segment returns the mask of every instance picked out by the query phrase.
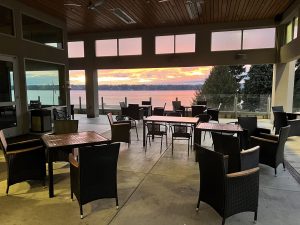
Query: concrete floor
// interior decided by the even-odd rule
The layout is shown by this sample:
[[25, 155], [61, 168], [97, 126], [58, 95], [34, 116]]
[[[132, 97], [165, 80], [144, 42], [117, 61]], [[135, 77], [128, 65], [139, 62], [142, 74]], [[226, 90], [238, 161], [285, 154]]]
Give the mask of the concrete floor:
[[[51, 199], [48, 198], [48, 189], [43, 187], [37, 182], [24, 182], [11, 186], [9, 196], [5, 195], [6, 182], [4, 178], [0, 179], [0, 207], [1, 225], [17, 225], [58, 224], [66, 225], [70, 224], [87, 225], [98, 224], [125, 225], [163, 225], [167, 224], [182, 225], [221, 224], [221, 218], [208, 204], [201, 203], [199, 212], [195, 211], [199, 187], [199, 175], [198, 166], [195, 162], [193, 151], [188, 158], [186, 142], [178, 141], [174, 149], [174, 153], [172, 157], [170, 146], [163, 145], [163, 153], [159, 154], [160, 140], [156, 138], [154, 144], [145, 152], [141, 140], [137, 141], [134, 131], [132, 133], [133, 142], [128, 149], [127, 144], [122, 144], [118, 164], [118, 191], [120, 208], [116, 210], [114, 199], [98, 200], [83, 206], [85, 218], [81, 220], [77, 201], [70, 201], [69, 172], [69, 167], [67, 163], [55, 163], [54, 167], [55, 197]], [[278, 170], [278, 176], [274, 178], [274, 170], [268, 166], [260, 165], [260, 185], [258, 219], [257, 224], [276, 225], [300, 225], [299, 211], [300, 207], [300, 186], [293, 178], [288, 171], [283, 171], [281, 165]], [[109, 137], [110, 135], [108, 122], [105, 117], [90, 120], [81, 116], [77, 116], [80, 120], [79, 130], [95, 130]], [[226, 225], [253, 224], [253, 213], [246, 212], [235, 215], [227, 219]], [[0, 158], [0, 173], [5, 174], [5, 163], [2, 155]], [[204, 145], [211, 148], [211, 141], [208, 134]], [[259, 121], [263, 127], [270, 127], [270, 121]], [[139, 127], [140, 138], [142, 135], [140, 122]]]

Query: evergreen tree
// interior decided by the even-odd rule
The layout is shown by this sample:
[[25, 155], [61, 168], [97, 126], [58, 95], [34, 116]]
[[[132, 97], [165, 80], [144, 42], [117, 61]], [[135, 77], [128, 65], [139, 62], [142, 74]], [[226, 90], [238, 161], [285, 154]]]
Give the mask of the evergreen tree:
[[194, 103], [198, 100], [202, 100], [204, 99], [208, 101], [210, 107], [217, 107], [221, 102], [224, 110], [227, 108], [232, 110], [232, 108], [234, 101], [234, 96], [239, 89], [239, 85], [235, 77], [231, 74], [229, 66], [214, 66], [211, 71], [209, 76], [203, 85], [201, 90], [197, 90], [195, 94]]
[[237, 82], [238, 83], [245, 78], [246, 75], [247, 77], [246, 70], [246, 69], [244, 65], [235, 65], [233, 66], [227, 66], [229, 67], [229, 71], [235, 78]]
[[[244, 101], [244, 105], [243, 103], [244, 108], [253, 111], [257, 110], [259, 107], [260, 99], [260, 95], [271, 95], [272, 91], [273, 64], [265, 64], [261, 65], [252, 65], [248, 73], [248, 78], [249, 79], [245, 80], [244, 91], [243, 89], [244, 95], [243, 99]], [[264, 108], [267, 106], [262, 106], [260, 107]]]

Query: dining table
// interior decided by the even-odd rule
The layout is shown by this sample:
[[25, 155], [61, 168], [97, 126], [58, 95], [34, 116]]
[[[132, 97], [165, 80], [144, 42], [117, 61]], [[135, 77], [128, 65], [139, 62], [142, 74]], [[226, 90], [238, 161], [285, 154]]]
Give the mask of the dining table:
[[41, 138], [46, 148], [47, 158], [48, 164], [49, 186], [49, 198], [54, 197], [54, 192], [53, 171], [53, 155], [55, 151], [60, 151], [60, 150], [77, 148], [85, 146], [89, 146], [103, 144], [107, 144], [112, 143], [110, 139], [106, 138], [94, 131], [87, 131], [83, 132], [74, 133], [60, 134], [44, 134]]

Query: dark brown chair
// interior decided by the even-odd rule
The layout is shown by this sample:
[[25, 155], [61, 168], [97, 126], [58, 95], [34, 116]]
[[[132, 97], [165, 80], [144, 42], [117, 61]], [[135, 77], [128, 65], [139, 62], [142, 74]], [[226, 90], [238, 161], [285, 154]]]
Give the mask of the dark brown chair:
[[167, 147], [167, 126], [163, 124], [158, 123], [154, 123], [150, 122], [148, 123], [146, 123], [147, 130], [146, 139], [146, 145], [145, 152], [147, 149], [147, 139], [149, 139], [149, 144], [151, 147], [151, 138], [153, 137], [157, 137], [161, 138], [160, 154], [162, 151], [162, 146], [163, 136], [165, 136], [166, 138], [166, 145]]
[[43, 145], [39, 139], [28, 140], [10, 144], [7, 144], [6, 139], [2, 130], [0, 130], [0, 146], [4, 153], [5, 158], [7, 165], [7, 185], [6, 194], [8, 194], [10, 186], [14, 184], [28, 180], [41, 180], [45, 186], [46, 170], [46, 166], [45, 149]]
[[192, 141], [193, 127], [188, 125], [180, 124], [174, 124], [171, 126], [172, 136], [172, 154], [173, 156], [174, 144], [174, 140], [187, 140], [188, 142], [188, 155], [189, 157], [189, 152], [190, 144], [192, 149]]
[[231, 134], [223, 134], [215, 132], [211, 132], [212, 136], [214, 151], [218, 152], [224, 155], [228, 155], [228, 171], [229, 173], [236, 172], [241, 170], [240, 159], [240, 150], [241, 152], [239, 139]]
[[138, 141], [139, 139], [137, 127], [137, 124], [135, 120], [127, 116], [117, 115], [116, 117], [116, 121], [113, 120], [112, 113], [109, 117], [109, 122], [114, 124], [129, 123], [131, 128], [131, 129], [135, 129], [137, 138]]
[[142, 105], [151, 105], [151, 101], [150, 100], [148, 101], [142, 101]]
[[154, 107], [153, 111], [153, 115], [160, 116], [164, 116], [165, 108], [166, 104], [165, 102], [164, 107]]
[[194, 117], [198, 115], [203, 114], [205, 113], [207, 108], [205, 107], [207, 106], [199, 105], [193, 105], [192, 108], [192, 117]]
[[144, 114], [144, 110], [141, 108], [140, 108], [138, 104], [129, 104], [127, 108], [126, 113], [125, 115], [135, 120], [139, 120], [143, 119]]
[[205, 105], [206, 106], [207, 105], [207, 101], [205, 100], [198, 100], [197, 103], [197, 105]]
[[[73, 133], [77, 133], [78, 131], [78, 125], [79, 121], [77, 120], [54, 120], [53, 123], [53, 134], [60, 134]], [[54, 151], [52, 155], [53, 157], [53, 161], [61, 161], [68, 162], [69, 160], [69, 154], [74, 150], [72, 149], [61, 149], [58, 151]]]
[[[227, 156], [204, 148], [196, 144], [197, 152], [199, 161], [200, 181], [200, 188], [197, 206], [197, 212], [201, 201], [205, 202], [215, 209], [218, 214], [222, 217], [222, 225], [224, 225], [226, 218], [238, 213], [249, 211], [255, 213], [254, 218], [255, 222], [257, 219], [259, 184], [259, 168], [253, 164], [254, 168], [249, 168], [250, 165], [246, 165], [247, 170], [227, 174]], [[259, 149], [258, 146], [250, 151], [250, 155], [244, 154], [249, 160], [251, 156], [257, 157]]]
[[288, 124], [288, 119], [287, 114], [288, 113], [284, 112], [275, 111], [274, 113], [273, 111], [274, 119], [274, 124], [275, 130], [275, 134], [279, 134], [280, 129], [283, 127], [287, 126]]
[[250, 148], [250, 137], [253, 136], [257, 136], [257, 137], [261, 136], [262, 133], [270, 134], [272, 130], [264, 128], [259, 128], [258, 125], [257, 121], [257, 117], [238, 117], [238, 124], [242, 127], [243, 131], [241, 138], [241, 145], [243, 149], [247, 149]]
[[185, 116], [185, 107], [181, 105], [181, 101], [172, 101], [173, 111], [176, 112], [182, 113], [180, 114], [183, 116]]
[[207, 109], [207, 114], [210, 115], [210, 120], [211, 122], [215, 122], [219, 123], [219, 110], [217, 109]]
[[130, 120], [126, 121], [114, 121], [112, 115], [112, 113], [108, 113], [107, 115], [111, 128], [111, 140], [114, 142], [124, 142], [130, 144], [131, 142], [130, 130], [131, 128], [131, 122]]
[[83, 211], [82, 206], [90, 202], [98, 199], [109, 198], [115, 198], [116, 202], [116, 206], [118, 207], [117, 179], [117, 166], [120, 144], [115, 142], [114, 144], [94, 146], [79, 148], [79, 161], [76, 161], [73, 154], [70, 154], [69, 158], [70, 164], [71, 190], [71, 197], [73, 200], [73, 195], [74, 193], [79, 203], [81, 219], [83, 217]]
[[284, 151], [285, 143], [287, 139], [289, 134], [290, 126], [280, 128], [279, 136], [267, 134], [261, 135], [261, 137], [257, 137], [251, 136], [251, 143], [250, 141], [251, 146], [260, 146], [260, 155], [259, 162], [274, 168], [275, 172], [275, 177], [277, 174], [277, 169], [278, 165], [282, 163], [283, 164], [283, 168], [285, 169], [284, 156]]

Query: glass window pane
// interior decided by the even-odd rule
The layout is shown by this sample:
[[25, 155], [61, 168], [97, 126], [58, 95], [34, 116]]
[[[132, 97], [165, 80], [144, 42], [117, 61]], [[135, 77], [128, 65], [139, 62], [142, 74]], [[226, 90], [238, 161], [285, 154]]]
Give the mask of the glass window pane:
[[141, 55], [142, 53], [142, 38], [126, 38], [122, 39], [119, 39], [119, 55]]
[[50, 46], [59, 48], [63, 48], [63, 34], [62, 29], [46, 23], [42, 21], [36, 19], [25, 15], [22, 15], [22, 24], [23, 38], [29, 40], [40, 43]]
[[14, 35], [13, 17], [13, 13], [12, 10], [7, 8], [0, 5], [0, 33], [8, 34], [10, 35]]
[[195, 34], [185, 34], [183, 35], [177, 35], [175, 36], [176, 40], [175, 47], [175, 52], [178, 53], [195, 52]]
[[69, 73], [69, 79], [71, 88], [70, 91], [70, 98], [71, 104], [73, 104], [75, 108], [80, 108], [80, 103], [82, 108], [86, 108], [86, 99], [85, 80], [85, 70], [70, 70]]
[[78, 41], [74, 42], [68, 42], [68, 57], [71, 58], [80, 58], [84, 57], [84, 42], [82, 41]]
[[236, 50], [240, 50], [241, 48], [241, 38], [242, 34], [241, 30], [235, 30], [237, 31], [232, 31], [216, 32], [212, 32], [211, 41], [211, 51], [221, 51]]
[[294, 30], [293, 39], [297, 38], [298, 30], [298, 18], [297, 16], [294, 20]]
[[97, 40], [96, 43], [96, 55], [97, 57], [108, 56], [116, 56], [118, 55], [117, 44], [117, 39], [109, 39], [105, 40]]
[[274, 48], [275, 46], [275, 28], [268, 28], [264, 29], [258, 29], [244, 30], [243, 33], [243, 49], [253, 49], [270, 48]]
[[156, 36], [155, 39], [155, 53], [158, 54], [163, 54], [174, 53], [174, 35], [169, 35], [171, 36]]
[[286, 43], [289, 43], [292, 39], [292, 22], [291, 22], [287, 25], [286, 32]]

